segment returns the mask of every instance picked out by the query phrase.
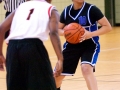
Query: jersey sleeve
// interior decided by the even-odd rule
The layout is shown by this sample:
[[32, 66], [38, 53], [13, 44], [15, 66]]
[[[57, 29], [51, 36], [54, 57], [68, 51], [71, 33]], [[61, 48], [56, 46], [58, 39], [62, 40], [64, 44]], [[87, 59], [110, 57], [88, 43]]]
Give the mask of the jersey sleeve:
[[104, 17], [104, 16], [100, 9], [95, 6], [92, 6], [90, 10], [90, 20], [92, 24]]
[[54, 6], [50, 6], [48, 10], [48, 14], [50, 18], [51, 16], [51, 14], [52, 10], [56, 10], [57, 11], [56, 7]]
[[65, 23], [65, 9], [64, 9], [61, 14], [60, 17], [60, 21], [61, 23]]

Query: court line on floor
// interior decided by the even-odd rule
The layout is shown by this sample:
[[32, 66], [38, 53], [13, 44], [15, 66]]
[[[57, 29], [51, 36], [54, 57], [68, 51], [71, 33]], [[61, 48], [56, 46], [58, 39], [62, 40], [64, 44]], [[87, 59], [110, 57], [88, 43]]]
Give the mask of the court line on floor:
[[[111, 48], [113, 49], [109, 49], [101, 50], [101, 52], [110, 51], [116, 50], [120, 49], [120, 48]], [[55, 54], [54, 56], [50, 56], [50, 58], [56, 58]]]
[[[120, 63], [120, 61], [116, 61], [112, 60], [114, 61], [108, 60], [103, 60], [99, 61], [98, 59], [98, 62], [105, 62], [109, 63], [107, 62], [112, 63]], [[111, 48], [109, 49], [101, 50], [101, 52], [111, 51], [120, 49], [120, 48]], [[54, 61], [53, 58], [56, 58], [58, 57], [54, 55], [49, 57], [51, 58], [49, 59], [53, 59], [50, 61], [55, 62], [56, 62], [56, 59]]]
[[104, 52], [105, 51], [111, 51], [120, 49], [120, 48], [109, 48], [111, 49], [100, 50]]

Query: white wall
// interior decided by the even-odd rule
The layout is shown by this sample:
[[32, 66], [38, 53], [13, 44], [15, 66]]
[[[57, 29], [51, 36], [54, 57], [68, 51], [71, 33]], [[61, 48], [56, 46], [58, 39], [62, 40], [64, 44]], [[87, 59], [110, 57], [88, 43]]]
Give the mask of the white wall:
[[3, 1], [0, 5], [0, 22], [4, 20], [5, 16], [4, 4]]

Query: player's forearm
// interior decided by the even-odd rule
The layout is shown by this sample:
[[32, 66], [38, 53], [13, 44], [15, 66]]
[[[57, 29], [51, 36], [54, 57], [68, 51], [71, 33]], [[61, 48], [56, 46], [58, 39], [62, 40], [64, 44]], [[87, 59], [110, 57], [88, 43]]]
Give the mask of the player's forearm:
[[91, 32], [91, 36], [93, 37], [102, 35], [107, 33], [111, 31], [112, 30], [111, 26], [102, 26], [101, 28], [93, 32]]
[[58, 29], [58, 32], [60, 36], [63, 36], [64, 34], [64, 30], [62, 29]]
[[5, 33], [2, 31], [1, 26], [0, 28], [0, 55], [3, 55], [2, 50], [4, 38]]
[[51, 32], [50, 35], [50, 37], [53, 47], [58, 58], [58, 60], [63, 60], [62, 50], [61, 46], [61, 42], [59, 38], [59, 35], [55, 32]]

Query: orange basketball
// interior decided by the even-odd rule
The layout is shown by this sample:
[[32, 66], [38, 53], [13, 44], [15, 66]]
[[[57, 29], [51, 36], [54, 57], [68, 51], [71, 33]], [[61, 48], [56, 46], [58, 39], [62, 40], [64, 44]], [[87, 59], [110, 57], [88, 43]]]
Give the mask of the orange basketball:
[[79, 24], [77, 23], [71, 23], [67, 25], [66, 25], [63, 30], [64, 30], [64, 35], [66, 39], [66, 41], [67, 41], [72, 44], [76, 44], [80, 42], [80, 39], [81, 37], [85, 32], [84, 28]]

